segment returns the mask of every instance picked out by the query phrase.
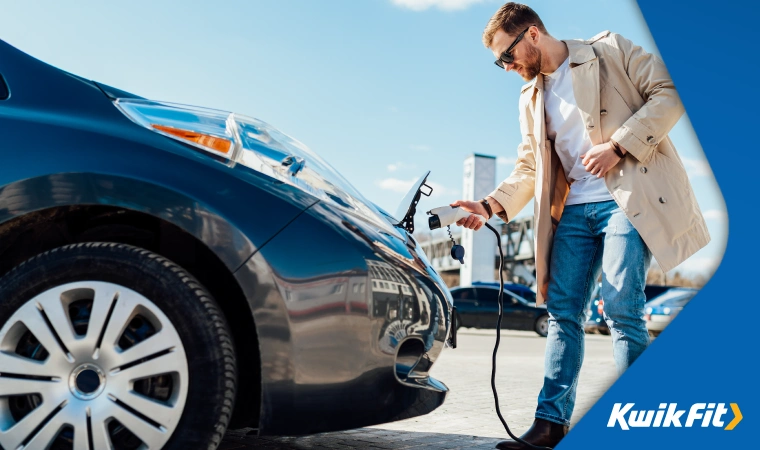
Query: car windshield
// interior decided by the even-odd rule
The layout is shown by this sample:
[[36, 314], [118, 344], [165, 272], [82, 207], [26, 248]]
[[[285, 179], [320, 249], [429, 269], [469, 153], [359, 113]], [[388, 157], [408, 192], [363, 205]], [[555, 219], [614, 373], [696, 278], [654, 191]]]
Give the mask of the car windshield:
[[653, 307], [658, 306], [682, 306], [696, 295], [697, 291], [690, 289], [672, 289], [651, 300], [647, 305]]

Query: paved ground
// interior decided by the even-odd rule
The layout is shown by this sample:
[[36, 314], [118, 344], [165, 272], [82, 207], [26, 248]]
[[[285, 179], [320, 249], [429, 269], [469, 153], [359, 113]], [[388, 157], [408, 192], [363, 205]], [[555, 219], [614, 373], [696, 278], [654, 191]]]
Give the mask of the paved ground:
[[[428, 415], [374, 427], [300, 437], [257, 437], [252, 430], [229, 431], [220, 450], [272, 449], [489, 449], [507, 436], [496, 414], [490, 385], [491, 357], [494, 341], [494, 331], [462, 329], [459, 334], [459, 348], [445, 350], [430, 373], [449, 387], [450, 392], [444, 405]], [[503, 331], [497, 366], [497, 385], [502, 413], [514, 434], [522, 434], [532, 423], [536, 400], [543, 378], [543, 358], [545, 339], [532, 332]], [[612, 356], [611, 341], [608, 336], [587, 335], [584, 364], [582, 369], [576, 406], [572, 421], [574, 425], [616, 379], [616, 373]]]

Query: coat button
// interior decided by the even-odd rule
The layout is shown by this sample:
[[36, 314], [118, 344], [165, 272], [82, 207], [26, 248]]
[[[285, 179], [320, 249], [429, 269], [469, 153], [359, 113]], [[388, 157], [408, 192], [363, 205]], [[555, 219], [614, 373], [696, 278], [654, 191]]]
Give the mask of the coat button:
[[664, 197], [660, 197], [659, 200], [660, 203], [664, 204], [666, 203], [666, 199]]
[[647, 173], [647, 168], [645, 167], [641, 167], [640, 171], [642, 172], [640, 173], [645, 173], [643, 174]]
[[601, 115], [605, 115], [607, 114], [607, 110], [606, 109], [602, 109], [600, 112]]
[[647, 138], [647, 142], [650, 144], [655, 144], [656, 141], [654, 137], [652, 136], [648, 136]]

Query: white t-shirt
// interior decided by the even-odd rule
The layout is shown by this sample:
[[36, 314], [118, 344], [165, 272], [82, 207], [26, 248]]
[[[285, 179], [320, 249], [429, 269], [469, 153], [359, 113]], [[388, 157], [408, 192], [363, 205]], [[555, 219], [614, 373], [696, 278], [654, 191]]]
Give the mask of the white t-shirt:
[[563, 166], [567, 180], [572, 183], [569, 192], [566, 205], [596, 202], [612, 200], [603, 178], [599, 178], [587, 172], [580, 157], [593, 146], [577, 106], [573, 90], [572, 75], [570, 71], [568, 57], [556, 71], [548, 75], [544, 75], [544, 97], [547, 134], [548, 138], [554, 141], [555, 148]]

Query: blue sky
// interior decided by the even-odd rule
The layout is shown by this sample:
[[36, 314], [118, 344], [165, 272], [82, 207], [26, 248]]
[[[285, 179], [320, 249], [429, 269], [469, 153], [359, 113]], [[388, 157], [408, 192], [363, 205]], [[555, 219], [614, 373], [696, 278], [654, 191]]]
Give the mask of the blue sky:
[[[519, 139], [517, 99], [524, 81], [517, 75], [501, 72], [492, 64], [493, 56], [481, 43], [482, 29], [503, 0], [358, 0], [150, 1], [110, 2], [79, 0], [75, 2], [3, 0], [0, 38], [40, 59], [68, 71], [149, 98], [235, 111], [264, 120], [308, 145], [326, 159], [370, 200], [393, 212], [410, 184], [425, 170], [430, 170], [435, 195], [422, 203], [417, 211], [452, 202], [461, 196], [463, 159], [474, 152], [498, 156], [497, 181], [510, 175]], [[606, 29], [617, 32], [655, 53], [656, 47], [634, 0], [539, 0], [527, 2], [539, 13], [550, 32], [558, 38], [588, 38]], [[690, 175], [714, 242], [676, 270], [710, 274], [724, 251], [727, 228], [725, 205], [687, 117], [683, 118], [671, 134]], [[532, 214], [530, 204], [521, 214]]]

